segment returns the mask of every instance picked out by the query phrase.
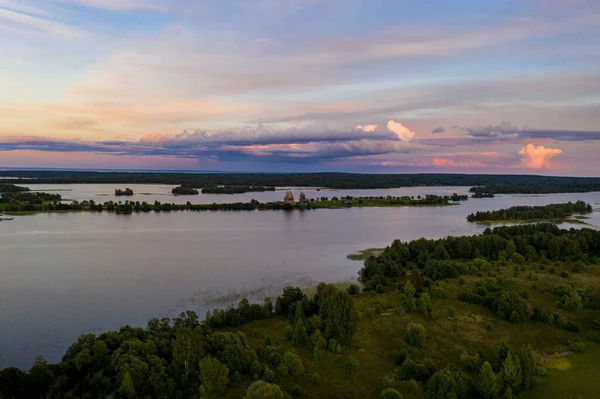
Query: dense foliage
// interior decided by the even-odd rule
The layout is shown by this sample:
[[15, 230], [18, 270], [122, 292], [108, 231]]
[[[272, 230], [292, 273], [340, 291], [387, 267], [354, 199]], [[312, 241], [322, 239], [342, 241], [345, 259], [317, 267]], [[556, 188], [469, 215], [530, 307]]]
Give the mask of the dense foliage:
[[[205, 320], [201, 322], [195, 312], [187, 311], [172, 319], [166, 318], [149, 320], [146, 329], [126, 326], [115, 332], [82, 335], [67, 351], [60, 363], [50, 364], [39, 358], [27, 374], [15, 368], [0, 370], [0, 397], [8, 399], [17, 398], [67, 397], [80, 398], [187, 398], [191, 397], [222, 398], [232, 385], [239, 384], [242, 379], [273, 379], [273, 373], [260, 358], [278, 359], [272, 364], [281, 377], [297, 377], [304, 373], [303, 361], [294, 352], [286, 351], [282, 354], [270, 345], [257, 349], [251, 348], [242, 332], [220, 331], [217, 327], [238, 326], [250, 321], [283, 316], [292, 318], [297, 316], [300, 323], [305, 316], [304, 308], [320, 322], [311, 324], [312, 337], [323, 335], [342, 344], [349, 343], [356, 329], [356, 314], [351, 297], [334, 286], [321, 283], [314, 299], [308, 299], [298, 287], [287, 287], [275, 306], [268, 299], [261, 305], [242, 300], [238, 307], [208, 313]], [[263, 382], [255, 382], [247, 390], [245, 398], [277, 398], [284, 396], [278, 385]], [[307, 342], [302, 345], [313, 347], [322, 345], [318, 340]], [[355, 359], [350, 362], [352, 367], [358, 366]]]
[[191, 186], [185, 186], [181, 185], [183, 186], [179, 186], [172, 189], [172, 194], [179, 195], [195, 195], [199, 194], [198, 190]]
[[470, 222], [481, 221], [518, 221], [563, 219], [571, 216], [575, 214], [592, 213], [592, 206], [582, 201], [555, 204], [551, 204], [543, 206], [517, 206], [506, 209], [502, 209], [493, 211], [479, 211], [474, 214], [470, 214], [467, 218]]
[[41, 184], [99, 183], [122, 184], [165, 184], [174, 185], [179, 184], [196, 187], [209, 187], [221, 185], [241, 186], [310, 187], [322, 187], [340, 189], [367, 189], [424, 186], [462, 186], [473, 187], [472, 192], [507, 193], [544, 193], [600, 191], [600, 178], [564, 177], [521, 175], [476, 175], [454, 174], [362, 174], [340, 173], [295, 173], [291, 174], [263, 173], [171, 173], [149, 172], [102, 172], [80, 171], [3, 171], [2, 175], [11, 178], [3, 180], [0, 176], [0, 183], [28, 184], [34, 179]]
[[213, 186], [209, 187], [205, 187], [200, 191], [204, 194], [236, 194], [250, 192], [256, 192], [275, 191], [275, 187], [255, 186]]
[[45, 202], [58, 202], [62, 199], [60, 194], [54, 194], [39, 192], [20, 191], [18, 192], [8, 192], [0, 194], [0, 203], [27, 204], [31, 205], [38, 204], [42, 204]]
[[[547, 259], [568, 261], [585, 260], [600, 256], [600, 231], [588, 229], [562, 229], [554, 224], [544, 223], [535, 225], [505, 226], [487, 230], [481, 235], [475, 236], [449, 237], [436, 240], [420, 239], [404, 243], [397, 240], [378, 257], [369, 257], [359, 272], [359, 280], [368, 286], [374, 286], [402, 276], [411, 268], [423, 268], [423, 274], [432, 279], [455, 277], [464, 269], [486, 267], [489, 261], [497, 261], [506, 262], [510, 260], [519, 263], [525, 260]], [[464, 264], [459, 265], [455, 260], [475, 259], [468, 267]]]

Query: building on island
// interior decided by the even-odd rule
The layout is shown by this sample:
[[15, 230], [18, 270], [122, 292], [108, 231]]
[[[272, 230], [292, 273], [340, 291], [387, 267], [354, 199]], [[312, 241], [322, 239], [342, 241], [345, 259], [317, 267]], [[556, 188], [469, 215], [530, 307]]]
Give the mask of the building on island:
[[304, 203], [308, 202], [304, 193], [301, 191], [300, 193], [298, 202], [302, 204], [303, 203]]
[[288, 189], [285, 194], [284, 197], [284, 203], [292, 205], [296, 203], [295, 202], [293, 194], [291, 190], [292, 189]]

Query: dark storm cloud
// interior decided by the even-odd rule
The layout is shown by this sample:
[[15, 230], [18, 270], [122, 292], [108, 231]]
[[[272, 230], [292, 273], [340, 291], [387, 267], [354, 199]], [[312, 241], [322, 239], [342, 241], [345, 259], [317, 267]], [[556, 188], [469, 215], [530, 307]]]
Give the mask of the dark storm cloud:
[[445, 128], [442, 126], [440, 126], [436, 128], [431, 131], [432, 134], [437, 134], [445, 132]]

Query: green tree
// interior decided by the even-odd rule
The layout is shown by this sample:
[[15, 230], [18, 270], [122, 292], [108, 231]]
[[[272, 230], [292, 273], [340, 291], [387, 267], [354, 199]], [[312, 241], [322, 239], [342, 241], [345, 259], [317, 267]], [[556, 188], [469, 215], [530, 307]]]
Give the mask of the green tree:
[[349, 343], [356, 331], [358, 318], [354, 305], [352, 297], [346, 292], [338, 290], [334, 287], [331, 291], [324, 295], [320, 295], [318, 299], [320, 314], [324, 326], [327, 339], [335, 339], [343, 345]]
[[178, 328], [173, 343], [173, 365], [178, 371], [178, 375], [185, 377], [186, 380], [195, 381], [198, 379], [199, 367], [199, 363], [204, 354], [201, 327], [191, 328], [192, 327]]
[[470, 239], [467, 237], [463, 236], [458, 239], [458, 255], [460, 258], [464, 258], [468, 259], [471, 258], [472, 247], [471, 244]]
[[278, 385], [269, 383], [262, 381], [256, 381], [249, 387], [245, 394], [244, 399], [283, 399], [284, 395], [282, 391]]
[[293, 376], [298, 376], [304, 374], [304, 368], [303, 364], [301, 360], [297, 355], [288, 351], [285, 352], [282, 360], [279, 366], [278, 370], [281, 375], [286, 376], [290, 375]]
[[517, 352], [520, 362], [522, 374], [522, 385], [525, 390], [530, 389], [532, 383], [536, 365], [535, 364], [535, 357], [532, 349], [530, 345], [528, 345], [520, 348], [518, 352]]
[[427, 385], [426, 398], [429, 399], [438, 399], [442, 398], [447, 399], [467, 399], [468, 391], [466, 384], [460, 375], [447, 369], [443, 369], [435, 373], [430, 379]]
[[493, 370], [491, 365], [487, 361], [482, 366], [480, 370], [479, 377], [479, 391], [481, 395], [484, 399], [493, 399], [497, 398], [498, 392], [498, 386], [497, 377]]
[[225, 392], [229, 379], [229, 369], [223, 364], [212, 356], [208, 355], [199, 362], [201, 384], [200, 391], [203, 397], [212, 398], [218, 398]]
[[521, 367], [519, 359], [514, 356], [510, 351], [507, 356], [502, 365], [501, 372], [501, 377], [503, 381], [505, 386], [510, 388], [516, 392], [521, 385], [522, 381], [522, 374]]
[[293, 336], [293, 341], [295, 345], [299, 347], [303, 347], [307, 345], [308, 341], [309, 341], [307, 332], [305, 327], [302, 318], [298, 318], [296, 324]]

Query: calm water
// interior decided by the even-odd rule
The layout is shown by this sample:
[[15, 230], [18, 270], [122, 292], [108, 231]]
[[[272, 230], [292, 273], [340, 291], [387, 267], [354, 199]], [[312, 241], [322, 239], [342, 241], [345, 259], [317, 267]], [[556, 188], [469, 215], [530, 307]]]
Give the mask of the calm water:
[[[145, 325], [147, 319], [154, 316], [172, 316], [185, 309], [192, 309], [202, 313], [208, 308], [236, 303], [244, 296], [255, 299], [278, 294], [285, 284], [310, 285], [322, 280], [334, 281], [355, 279], [362, 262], [347, 261], [346, 255], [360, 249], [386, 246], [395, 238], [405, 240], [480, 233], [485, 227], [466, 222], [465, 216], [473, 211], [496, 209], [522, 204], [540, 205], [581, 199], [600, 209], [600, 193], [535, 196], [503, 196], [492, 199], [472, 199], [458, 206], [417, 208], [360, 208], [285, 212], [281, 211], [172, 213], [122, 215], [89, 213], [44, 214], [17, 217], [11, 221], [0, 222], [0, 368], [12, 365], [27, 368], [38, 353], [53, 361], [58, 361], [70, 343], [83, 333], [115, 329], [124, 324]], [[134, 196], [132, 200], [171, 202], [225, 202], [246, 201], [253, 198], [263, 201], [279, 199], [283, 191], [236, 195], [201, 195], [193, 197], [174, 197], [169, 194], [171, 186], [131, 185], [135, 192], [151, 194]], [[384, 190], [305, 191], [308, 197], [342, 195], [413, 195], [462, 193], [466, 189], [445, 187]], [[72, 190], [61, 192], [64, 198], [106, 200], [115, 199], [105, 195], [124, 185], [79, 185], [62, 187]], [[587, 222], [600, 227], [600, 212], [595, 212]], [[39, 189], [57, 189], [61, 187], [44, 186]]]

